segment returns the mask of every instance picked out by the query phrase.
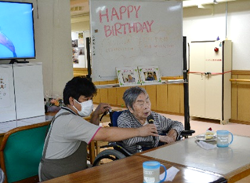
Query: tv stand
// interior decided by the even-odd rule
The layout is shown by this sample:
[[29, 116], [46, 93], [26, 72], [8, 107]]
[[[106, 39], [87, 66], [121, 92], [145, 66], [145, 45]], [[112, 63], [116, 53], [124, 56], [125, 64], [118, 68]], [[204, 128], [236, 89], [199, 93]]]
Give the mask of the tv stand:
[[10, 60], [9, 64], [20, 63], [28, 63], [30, 62], [25, 60], [27, 59], [24, 59], [24, 61], [19, 61], [15, 59], [11, 59], [11, 62]]

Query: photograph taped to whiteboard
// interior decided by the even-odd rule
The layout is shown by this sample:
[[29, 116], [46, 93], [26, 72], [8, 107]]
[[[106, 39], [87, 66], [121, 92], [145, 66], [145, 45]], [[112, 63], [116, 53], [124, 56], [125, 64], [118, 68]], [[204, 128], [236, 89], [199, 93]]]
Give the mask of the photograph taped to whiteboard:
[[162, 83], [161, 79], [161, 75], [159, 69], [159, 67], [157, 66], [138, 66], [139, 74], [141, 81], [142, 85], [156, 84], [160, 84]]
[[139, 76], [137, 67], [123, 67], [117, 68], [116, 66], [116, 71], [119, 83], [119, 86], [128, 86], [141, 85], [140, 79]]

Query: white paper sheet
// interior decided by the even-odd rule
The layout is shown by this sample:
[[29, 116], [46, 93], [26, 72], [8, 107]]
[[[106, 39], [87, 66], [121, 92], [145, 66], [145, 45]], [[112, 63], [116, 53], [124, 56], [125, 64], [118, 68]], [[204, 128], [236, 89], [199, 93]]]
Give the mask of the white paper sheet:
[[[178, 172], [179, 172], [179, 168], [178, 170], [177, 168], [172, 166], [172, 168], [171, 166], [168, 170], [167, 168], [167, 176], [165, 180], [163, 181], [173, 181], [173, 180]], [[160, 175], [160, 179], [161, 181], [164, 177], [165, 172]]]

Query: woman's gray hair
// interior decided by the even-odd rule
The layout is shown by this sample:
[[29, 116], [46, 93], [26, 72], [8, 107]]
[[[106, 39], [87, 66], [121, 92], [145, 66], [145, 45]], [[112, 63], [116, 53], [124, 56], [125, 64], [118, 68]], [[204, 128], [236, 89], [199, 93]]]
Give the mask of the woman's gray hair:
[[133, 105], [137, 98], [141, 93], [147, 94], [146, 90], [143, 88], [136, 86], [137, 87], [132, 87], [126, 90], [123, 95], [123, 99], [127, 108], [129, 108], [129, 107], [133, 109]]

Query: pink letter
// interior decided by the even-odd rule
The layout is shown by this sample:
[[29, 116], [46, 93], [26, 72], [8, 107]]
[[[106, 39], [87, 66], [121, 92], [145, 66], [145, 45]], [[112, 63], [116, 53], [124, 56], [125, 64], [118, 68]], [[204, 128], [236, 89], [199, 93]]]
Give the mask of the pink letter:
[[134, 23], [129, 24], [131, 23], [127, 23], [129, 31], [129, 33], [133, 32], [131, 30], [132, 28], [134, 33], [135, 32], [135, 28]]
[[[119, 10], [120, 12], [120, 20], [122, 20], [122, 13], [123, 15], [126, 11], [126, 7], [125, 6], [121, 6]], [[122, 10], [123, 9], [125, 10]]]
[[[117, 33], [121, 34], [123, 33], [119, 31], [121, 28], [121, 24], [120, 23], [116, 23], [114, 24], [115, 30], [115, 35], [117, 35]], [[118, 26], [119, 26], [119, 27], [118, 28]]]
[[[138, 22], [134, 24], [136, 24], [136, 33], [140, 32], [141, 31], [142, 33], [142, 27], [141, 23]], [[138, 26], [139, 24], [139, 28]]]
[[152, 20], [150, 24], [147, 20], [146, 24], [147, 23], [149, 28], [148, 32], [152, 32], [151, 26], [154, 22], [154, 20]]
[[148, 31], [147, 26], [145, 22], [143, 22], [142, 31], [142, 33], [145, 28], [147, 33]]
[[135, 5], [134, 7], [136, 12], [136, 18], [138, 18], [138, 12], [141, 6], [140, 7], [139, 5], [137, 10]]
[[[127, 7], [128, 17], [129, 19], [130, 17], [130, 13], [133, 12], [133, 7], [134, 6], [130, 5]], [[131, 9], [130, 10], [130, 8], [131, 8]]]
[[119, 21], [119, 18], [117, 12], [115, 8], [112, 8], [112, 10], [111, 21], [113, 21], [113, 16], [116, 16]]
[[101, 10], [99, 10], [99, 19], [101, 24], [102, 22], [102, 17], [105, 16], [106, 16], [107, 20], [107, 22], [109, 22], [108, 11], [108, 9], [106, 9], [106, 14], [101, 14]]
[[123, 24], [120, 25], [123, 26], [123, 34], [126, 35], [126, 25], [127, 23]]
[[106, 25], [104, 26], [105, 36], [108, 37], [112, 34], [112, 30], [110, 30], [110, 26], [108, 25]]

